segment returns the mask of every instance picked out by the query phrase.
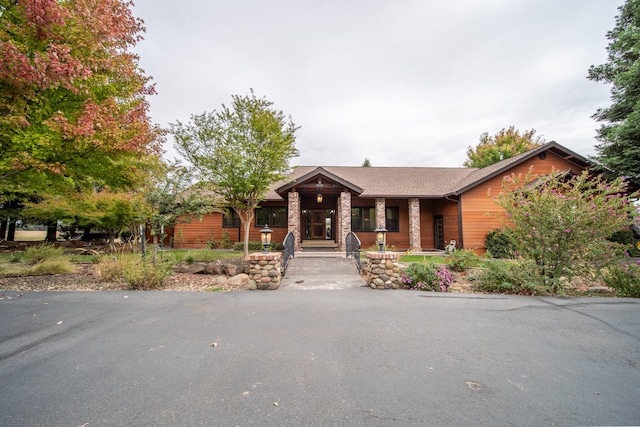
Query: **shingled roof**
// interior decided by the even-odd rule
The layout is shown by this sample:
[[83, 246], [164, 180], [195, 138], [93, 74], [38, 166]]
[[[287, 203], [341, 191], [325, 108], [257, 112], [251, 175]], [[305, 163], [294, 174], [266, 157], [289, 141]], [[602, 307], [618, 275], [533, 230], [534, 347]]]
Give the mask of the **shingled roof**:
[[389, 198], [440, 198], [452, 195], [459, 195], [480, 184], [543, 152], [550, 151], [585, 168], [591, 165], [586, 159], [554, 142], [550, 142], [537, 148], [481, 169], [473, 168], [415, 167], [373, 167], [351, 166], [297, 166], [287, 180], [274, 184], [266, 196], [266, 200], [283, 200], [283, 195], [297, 184], [313, 178], [318, 174], [328, 176], [340, 181], [348, 188], [358, 190], [359, 197], [372, 198], [380, 197]]

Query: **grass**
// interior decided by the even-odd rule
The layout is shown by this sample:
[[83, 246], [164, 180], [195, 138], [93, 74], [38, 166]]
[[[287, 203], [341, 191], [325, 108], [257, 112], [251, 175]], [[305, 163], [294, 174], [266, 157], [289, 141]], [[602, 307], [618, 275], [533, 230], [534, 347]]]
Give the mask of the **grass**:
[[0, 276], [11, 277], [39, 275], [54, 274], [69, 274], [75, 272], [75, 268], [69, 256], [65, 255], [63, 250], [59, 248], [57, 249], [48, 245], [40, 245], [42, 246], [32, 247], [22, 252], [4, 253], [0, 259]]
[[158, 252], [158, 258], [170, 258], [175, 262], [182, 262], [188, 260], [191, 262], [205, 262], [214, 261], [222, 259], [235, 259], [242, 258], [244, 252], [240, 251], [221, 251], [206, 249], [176, 249], [178, 250], [173, 250]]

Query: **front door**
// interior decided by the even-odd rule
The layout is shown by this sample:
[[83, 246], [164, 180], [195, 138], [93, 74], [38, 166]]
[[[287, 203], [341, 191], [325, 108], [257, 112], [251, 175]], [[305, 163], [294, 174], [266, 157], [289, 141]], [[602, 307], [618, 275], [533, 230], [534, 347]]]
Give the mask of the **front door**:
[[326, 239], [325, 216], [325, 210], [312, 210], [311, 213], [311, 234], [310, 239]]
[[444, 232], [443, 216], [434, 216], [434, 231], [435, 249], [445, 249]]

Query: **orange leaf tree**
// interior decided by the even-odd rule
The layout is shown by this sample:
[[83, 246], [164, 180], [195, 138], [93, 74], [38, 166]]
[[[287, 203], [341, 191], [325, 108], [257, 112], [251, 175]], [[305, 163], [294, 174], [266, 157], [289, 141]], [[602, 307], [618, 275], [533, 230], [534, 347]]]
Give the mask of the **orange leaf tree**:
[[133, 16], [131, 10], [132, 2], [119, 0], [0, 0], [0, 203], [25, 194], [55, 194], [71, 188], [85, 192], [108, 184], [113, 190], [132, 188], [142, 180], [145, 165], [158, 159], [163, 132], [150, 122], [146, 96], [155, 93], [149, 79], [139, 67], [137, 56], [128, 50], [138, 42], [144, 29], [142, 21]]

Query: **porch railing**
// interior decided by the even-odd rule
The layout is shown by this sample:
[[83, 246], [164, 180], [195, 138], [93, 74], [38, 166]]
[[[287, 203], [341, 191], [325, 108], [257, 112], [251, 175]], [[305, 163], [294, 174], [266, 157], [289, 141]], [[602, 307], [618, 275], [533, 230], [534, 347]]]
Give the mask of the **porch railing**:
[[346, 237], [346, 258], [352, 257], [357, 265], [358, 271], [360, 271], [361, 267], [360, 255], [361, 243], [359, 239], [355, 233], [351, 231]]
[[289, 259], [294, 257], [295, 247], [295, 237], [292, 232], [288, 232], [283, 242], [284, 249], [283, 252], [283, 269], [282, 274], [285, 275], [286, 271], [289, 261]]

